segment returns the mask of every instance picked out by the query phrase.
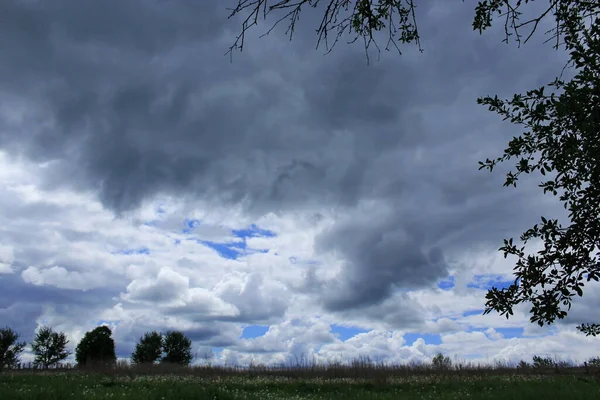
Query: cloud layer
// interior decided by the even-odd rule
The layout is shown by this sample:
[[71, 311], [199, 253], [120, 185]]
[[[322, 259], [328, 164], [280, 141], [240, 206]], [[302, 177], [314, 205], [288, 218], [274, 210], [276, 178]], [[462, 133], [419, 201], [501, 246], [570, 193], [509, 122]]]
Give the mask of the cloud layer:
[[[31, 337], [36, 326], [47, 323], [68, 332], [73, 342], [101, 320], [114, 326], [121, 356], [126, 356], [139, 336], [147, 329], [182, 329], [199, 349], [222, 348], [221, 359], [246, 361], [255, 356], [276, 362], [312, 353], [324, 360], [368, 354], [397, 359], [426, 358], [439, 349], [465, 356], [484, 356], [485, 345], [497, 356], [516, 357], [529, 339], [507, 339], [497, 330], [528, 326], [524, 312], [509, 321], [468, 312], [482, 310], [486, 284], [509, 281], [512, 265], [495, 253], [503, 237], [518, 235], [542, 215], [560, 212], [560, 206], [541, 196], [531, 179], [516, 190], [502, 188], [503, 175], [477, 171], [477, 160], [498, 155], [517, 130], [475, 104], [475, 97], [493, 93], [506, 96], [550, 81], [564, 65], [565, 56], [538, 41], [524, 50], [501, 43], [502, 26], [482, 36], [471, 31], [472, 6], [438, 1], [419, 8], [424, 54], [410, 47], [401, 55], [388, 54], [367, 66], [362, 47], [342, 44], [326, 56], [314, 49], [314, 33], [308, 23], [290, 45], [280, 28], [264, 38], [251, 37], [244, 53], [223, 57], [241, 25], [220, 2], [58, 1], [49, 2], [16, 0], [1, 5], [6, 22], [0, 25], [0, 46], [6, 61], [0, 64], [0, 219], [1, 319]], [[596, 301], [593, 295], [576, 307], [571, 318], [538, 349], [559, 352], [564, 340], [587, 341], [569, 337], [572, 324], [587, 318]], [[332, 325], [350, 325], [367, 331], [345, 341], [335, 337]], [[441, 335], [439, 344], [404, 341], [407, 334]], [[269, 326], [265, 336], [242, 338], [244, 326]], [[445, 291], [437, 285], [449, 281]]]

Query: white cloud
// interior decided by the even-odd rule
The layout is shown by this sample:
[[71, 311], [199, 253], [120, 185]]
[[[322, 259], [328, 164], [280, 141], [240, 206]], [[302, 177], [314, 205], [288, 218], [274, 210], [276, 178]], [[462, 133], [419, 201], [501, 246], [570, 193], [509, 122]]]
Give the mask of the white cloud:
[[[190, 239], [232, 240], [231, 229], [249, 226], [235, 223], [236, 213], [213, 209], [205, 214], [200, 202], [195, 213], [189, 204], [185, 213], [175, 199], [147, 203], [137, 216], [117, 220], [90, 198], [67, 189], [42, 189], [37, 182], [36, 165], [3, 157], [1, 171], [12, 170], [13, 174], [2, 176], [5, 184], [12, 175], [20, 177], [11, 188], [4, 184], [2, 201], [10, 206], [10, 214], [0, 208], [0, 218], [9, 231], [0, 250], [0, 261], [14, 267], [28, 292], [43, 287], [86, 291], [111, 289], [98, 298], [97, 313], [82, 317], [75, 305], [46, 302], [34, 325], [49, 324], [67, 333], [73, 345], [100, 320], [111, 321], [121, 353], [124, 357], [144, 330], [182, 329], [193, 337], [196, 348], [226, 347], [214, 362], [295, 362], [301, 359], [325, 362], [367, 357], [373, 360], [392, 362], [427, 361], [438, 351], [460, 358], [516, 360], [539, 354], [582, 360], [588, 357], [591, 340], [573, 332], [569, 326], [552, 331], [529, 324], [525, 307], [508, 320], [495, 314], [462, 316], [465, 312], [483, 308], [484, 290], [468, 288], [458, 275], [469, 276], [506, 273], [506, 267], [492, 251], [464, 254], [461, 259], [468, 260], [456, 272], [456, 287], [451, 290], [440, 290], [434, 287], [405, 292], [399, 291], [383, 302], [354, 312], [329, 313], [323, 310], [317, 298], [298, 289], [307, 272], [312, 271], [322, 280], [334, 278], [340, 270], [339, 260], [329, 255], [315, 255], [313, 247], [314, 237], [331, 224], [333, 216], [314, 218], [309, 214], [269, 215], [255, 222], [260, 228], [274, 231], [278, 236], [247, 238], [248, 247], [269, 249], [268, 253], [255, 253], [232, 260], [221, 258], [211, 249]], [[331, 331], [331, 324], [350, 325], [370, 331], [341, 342]], [[431, 345], [420, 339], [407, 346], [402, 336], [407, 332], [441, 333], [441, 345]], [[253, 339], [240, 339], [242, 328], [248, 324], [267, 324], [270, 328], [264, 336]], [[505, 339], [497, 329], [525, 327], [526, 338]], [[202, 219], [202, 228], [185, 235], [181, 230], [185, 218]], [[150, 254], [118, 254], [122, 250], [133, 250], [147, 247]], [[25, 306], [15, 306], [3, 312], [22, 314]], [[31, 301], [24, 291], [23, 297], [13, 299], [20, 305]], [[300, 260], [315, 260], [315, 264], [289, 261], [290, 256]], [[13, 217], [34, 213], [37, 220]], [[53, 213], [38, 212], [50, 205], [56, 208]], [[154, 226], [142, 224], [151, 220], [159, 220]], [[585, 302], [574, 308], [584, 310]], [[23, 262], [36, 262], [25, 268]], [[467, 329], [484, 329], [472, 333]], [[160, 205], [162, 213], [155, 213]]]
[[162, 308], [168, 314], [172, 313], [193, 315], [194, 319], [212, 317], [237, 317], [240, 313], [238, 308], [219, 298], [218, 294], [201, 287], [190, 287], [190, 279], [175, 271], [171, 268], [165, 267], [159, 269], [155, 275], [150, 271], [143, 271], [137, 266], [130, 266], [128, 275], [133, 279], [126, 288], [126, 292], [120, 295], [123, 300], [133, 303], [140, 303], [150, 307]]
[[234, 305], [240, 310], [240, 316], [252, 320], [269, 320], [273, 318], [281, 318], [284, 314], [291, 301], [293, 301], [293, 296], [287, 288], [281, 283], [272, 279], [266, 279], [259, 273], [242, 274], [240, 273], [233, 273], [227, 275], [215, 286], [214, 290], [216, 294], [225, 300]]
[[9, 246], [0, 244], [0, 274], [9, 274], [14, 272], [12, 268], [12, 264], [14, 260], [14, 251], [12, 246]]
[[99, 287], [103, 285], [93, 273], [87, 274], [81, 274], [75, 271], [71, 271], [59, 266], [55, 266], [48, 268], [40, 269], [31, 266], [21, 272], [21, 277], [26, 283], [30, 283], [37, 286], [50, 285], [58, 288], [65, 289], [88, 290], [92, 288]]

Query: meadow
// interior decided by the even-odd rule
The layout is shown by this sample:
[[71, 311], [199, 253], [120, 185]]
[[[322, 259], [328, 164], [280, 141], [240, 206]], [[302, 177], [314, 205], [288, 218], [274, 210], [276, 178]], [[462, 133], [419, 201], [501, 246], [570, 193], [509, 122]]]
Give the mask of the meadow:
[[428, 367], [353, 364], [355, 365], [312, 366], [281, 368], [254, 367], [249, 369], [226, 367], [193, 367], [158, 366], [135, 368], [122, 366], [108, 370], [13, 370], [0, 373], [0, 400], [122, 399], [141, 400], [186, 400], [247, 399], [251, 400], [302, 399], [386, 400], [390, 399], [491, 399], [547, 400], [556, 399], [600, 399], [600, 369], [585, 367], [527, 368], [491, 367], [467, 367], [455, 366], [444, 370]]

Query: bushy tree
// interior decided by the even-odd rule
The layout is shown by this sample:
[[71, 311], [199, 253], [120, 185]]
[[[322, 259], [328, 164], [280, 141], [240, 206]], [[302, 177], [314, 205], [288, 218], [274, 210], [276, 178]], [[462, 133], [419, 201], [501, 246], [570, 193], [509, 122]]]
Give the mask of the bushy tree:
[[32, 351], [35, 356], [34, 365], [45, 368], [54, 365], [67, 358], [71, 353], [65, 349], [69, 341], [68, 341], [65, 334], [61, 332], [54, 332], [52, 328], [47, 326], [43, 326], [38, 331], [31, 345]]
[[183, 365], [189, 365], [193, 358], [191, 347], [192, 343], [182, 332], [176, 331], [169, 331], [164, 335], [163, 346], [163, 350], [164, 354], [160, 361], [163, 363], [171, 363]]
[[[556, 49], [565, 48], [571, 59], [567, 66], [575, 69], [574, 79], [562, 81], [562, 75], [548, 85], [516, 95], [511, 100], [501, 100], [496, 96], [479, 97], [478, 102], [512, 123], [523, 126], [526, 132], [510, 141], [502, 156], [480, 163], [480, 169], [492, 170], [497, 164], [515, 159], [516, 165], [506, 176], [505, 186], [515, 186], [520, 175], [538, 172], [547, 180], [539, 185], [543, 192], [557, 196], [569, 212], [565, 225], [555, 218], [542, 217], [540, 222], [521, 235], [522, 247], [515, 244], [512, 238], [505, 240], [500, 252], [516, 257], [514, 285], [500, 290], [494, 287], [487, 292], [485, 314], [494, 311], [509, 318], [514, 307], [522, 303], [530, 304], [530, 320], [540, 325], [549, 324], [566, 317], [575, 296], [582, 296], [585, 282], [600, 281], [600, 89], [600, 1], [548, 0], [536, 17], [520, 20], [527, 7], [538, 6], [541, 2], [530, 0], [484, 0], [477, 3], [472, 28], [480, 33], [491, 27], [494, 20], [499, 17], [505, 24], [503, 41], [507, 42], [512, 38], [520, 45], [528, 41], [544, 18], [551, 17], [554, 28], [548, 31]], [[352, 37], [351, 42], [361, 38], [367, 51], [372, 43], [379, 49], [375, 38], [380, 31], [388, 33], [387, 49], [392, 45], [399, 51], [398, 43], [416, 43], [421, 49], [414, 2], [410, 0], [277, 0], [239, 0], [230, 15], [246, 14], [240, 34], [230, 49], [243, 49], [246, 30], [258, 23], [259, 16], [279, 12], [284, 14], [275, 22], [289, 21], [287, 33], [292, 38], [302, 7], [321, 7], [324, 11], [317, 30], [317, 48], [323, 41], [329, 52], [341, 36], [349, 33]], [[579, 324], [578, 329], [588, 335], [600, 335], [600, 324]], [[543, 249], [535, 253], [525, 248], [531, 241], [542, 242]]]
[[6, 327], [4, 328], [0, 328], [0, 370], [7, 368], [8, 369], [15, 368], [19, 361], [19, 357], [27, 344], [24, 342], [18, 342], [19, 334], [10, 327]]
[[162, 334], [153, 330], [152, 332], [146, 332], [139, 340], [132, 355], [132, 362], [136, 364], [144, 364], [153, 363], [159, 360], [162, 354], [163, 340]]
[[112, 332], [110, 328], [106, 326], [99, 326], [91, 331], [87, 332], [77, 346], [75, 354], [77, 364], [81, 366], [92, 365], [114, 365], [116, 361], [115, 344], [112, 336]]

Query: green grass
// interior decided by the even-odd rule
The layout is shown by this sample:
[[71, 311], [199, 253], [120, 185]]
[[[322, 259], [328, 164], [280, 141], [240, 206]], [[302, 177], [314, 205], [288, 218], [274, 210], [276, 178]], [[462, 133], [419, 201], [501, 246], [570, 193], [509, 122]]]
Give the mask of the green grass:
[[600, 384], [597, 379], [566, 376], [510, 374], [496, 375], [416, 375], [373, 380], [343, 378], [339, 379], [320, 378], [300, 379], [270, 376], [232, 376], [202, 377], [190, 375], [116, 375], [72, 371], [68, 372], [7, 372], [0, 374], [0, 400], [124, 399], [131, 400], [175, 399], [180, 400], [195, 399], [254, 399], [258, 400], [293, 399], [342, 399], [346, 400], [371, 399], [489, 399], [550, 400], [554, 399], [585, 400], [600, 398]]

